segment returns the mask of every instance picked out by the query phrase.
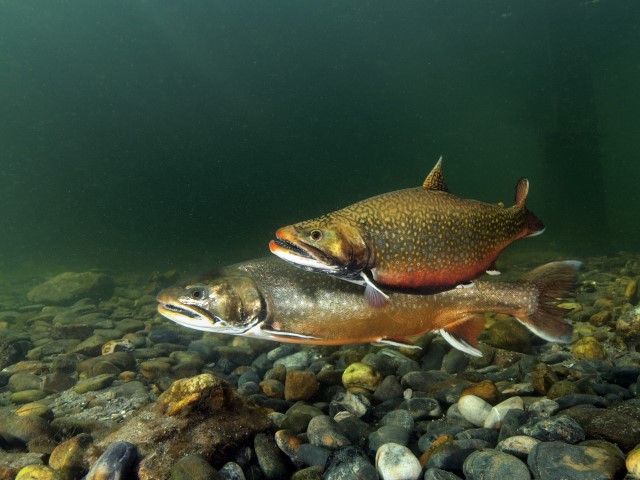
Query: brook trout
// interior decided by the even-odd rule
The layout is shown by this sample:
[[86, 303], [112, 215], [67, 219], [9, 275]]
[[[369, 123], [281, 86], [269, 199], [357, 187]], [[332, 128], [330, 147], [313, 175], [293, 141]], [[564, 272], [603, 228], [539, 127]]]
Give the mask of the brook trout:
[[570, 342], [573, 327], [562, 318], [566, 311], [554, 305], [559, 299], [571, 297], [575, 286], [579, 262], [569, 261], [550, 263], [537, 268], [516, 282], [477, 281], [474, 288], [458, 288], [431, 295], [421, 295], [390, 292], [391, 301], [385, 310], [370, 308], [357, 285], [327, 276], [305, 272], [275, 258], [268, 258], [249, 261], [225, 268], [218, 273], [178, 284], [162, 291], [157, 296], [159, 313], [178, 324], [194, 329], [301, 344], [334, 345], [375, 342], [397, 345], [412, 345], [410, 338], [436, 329], [456, 348], [475, 356], [482, 356], [477, 347], [477, 339], [484, 326], [484, 312], [505, 313], [514, 316], [534, 333], [546, 340], [556, 342]]
[[522, 178], [516, 186], [516, 204], [510, 208], [457, 197], [449, 193], [442, 172], [441, 157], [421, 187], [395, 191], [364, 200], [342, 209], [317, 218], [281, 228], [276, 233], [276, 239], [270, 242], [270, 251], [285, 260], [308, 271], [319, 272], [366, 285], [365, 294], [371, 306], [380, 307], [385, 306], [388, 298], [381, 288], [417, 289], [423, 292], [437, 292], [467, 283], [486, 271], [495, 274], [495, 261], [501, 251], [516, 239], [541, 233], [544, 229], [543, 223], [525, 208], [529, 185], [527, 179]]

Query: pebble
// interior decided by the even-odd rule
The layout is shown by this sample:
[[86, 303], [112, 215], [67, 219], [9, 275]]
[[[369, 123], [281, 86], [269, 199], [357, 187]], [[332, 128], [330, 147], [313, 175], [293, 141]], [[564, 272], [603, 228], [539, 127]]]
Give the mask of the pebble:
[[572, 353], [575, 359], [580, 360], [594, 360], [592, 359], [602, 360], [606, 359], [607, 355], [605, 349], [595, 337], [589, 336], [580, 339], [573, 344], [572, 349]]
[[445, 470], [434, 468], [429, 468], [425, 470], [424, 479], [422, 480], [462, 480], [460, 477], [451, 472]]
[[23, 468], [19, 471], [15, 477], [15, 480], [63, 480], [61, 476], [56, 472], [48, 466], [38, 465], [30, 465]]
[[319, 415], [312, 418], [308, 425], [307, 432], [307, 436], [311, 444], [331, 448], [335, 448], [350, 445], [349, 439], [345, 436], [337, 422], [328, 416], [324, 415]]
[[554, 480], [560, 478], [568, 480], [606, 480], [618, 478], [623, 474], [625, 466], [624, 459], [617, 454], [604, 449], [586, 446], [571, 445], [560, 442], [543, 442], [534, 446], [528, 458], [528, 463], [536, 479], [545, 480]]
[[484, 426], [485, 421], [492, 409], [492, 406], [487, 402], [481, 398], [474, 395], [464, 395], [458, 401], [458, 409], [461, 415], [468, 421], [477, 426]]
[[509, 454], [495, 450], [483, 450], [474, 452], [468, 456], [463, 465], [463, 470], [466, 480], [483, 480], [487, 479], [498, 480], [507, 479], [530, 480], [531, 474], [525, 463], [521, 460]]
[[436, 468], [450, 470], [461, 471], [465, 460], [471, 453], [485, 448], [489, 448], [489, 444], [483, 440], [473, 439], [453, 440], [443, 439], [440, 441], [436, 440], [433, 448], [427, 458], [425, 466], [429, 468]]
[[137, 447], [133, 444], [125, 441], [121, 441], [112, 444], [106, 449], [89, 471], [84, 479], [85, 480], [122, 479], [135, 477], [135, 466], [138, 456]]
[[387, 426], [382, 426], [368, 436], [368, 447], [370, 452], [375, 454], [382, 445], [390, 443], [402, 445], [407, 445], [409, 438], [409, 432], [403, 427], [391, 425], [385, 425]]
[[266, 434], [256, 434], [254, 441], [254, 448], [259, 465], [263, 473], [268, 480], [278, 480], [287, 477], [287, 470], [283, 460], [282, 454], [273, 437]]
[[504, 452], [524, 460], [526, 460], [534, 446], [541, 442], [540, 440], [524, 435], [515, 435], [500, 441], [497, 445], [495, 449]]
[[563, 414], [573, 419], [583, 430], [588, 438], [602, 439], [616, 444], [624, 451], [628, 451], [635, 447], [640, 441], [640, 421], [632, 417], [627, 413], [623, 413], [612, 409], [608, 409], [584, 407], [573, 407], [562, 412]]
[[347, 446], [336, 449], [327, 460], [323, 480], [379, 480], [378, 474], [375, 468], [370, 462], [365, 452], [360, 448], [353, 446]]
[[625, 464], [629, 474], [630, 474], [636, 478], [640, 478], [640, 444], [633, 449], [633, 450], [628, 453]]
[[348, 366], [343, 373], [342, 378], [342, 382], [345, 388], [349, 390], [354, 390], [375, 391], [382, 380], [382, 375], [370, 366], [359, 362], [355, 362]]
[[53, 451], [49, 459], [49, 465], [53, 468], [65, 479], [70, 479], [81, 478], [88, 469], [88, 464], [87, 457], [93, 453], [94, 448], [92, 444], [93, 438], [88, 434], [82, 433], [67, 440], [58, 445]]
[[279, 449], [288, 456], [295, 466], [299, 467], [304, 465], [304, 461], [298, 456], [299, 449], [302, 443], [299, 437], [289, 430], [280, 430], [275, 433], [275, 441]]
[[417, 480], [421, 473], [422, 468], [419, 461], [407, 447], [394, 443], [387, 443], [378, 448], [375, 458], [376, 468], [382, 480]]
[[110, 374], [101, 374], [95, 376], [79, 382], [72, 387], [73, 391], [79, 394], [88, 393], [86, 392], [101, 390], [111, 385], [116, 379], [116, 375]]
[[225, 391], [226, 385], [217, 377], [208, 373], [185, 379], [181, 379], [174, 382], [167, 391], [163, 392], [157, 400], [156, 404], [160, 411], [167, 416], [180, 415], [188, 415], [199, 410], [206, 410], [214, 412], [222, 408], [228, 401]]
[[412, 417], [415, 421], [438, 418], [442, 416], [442, 410], [438, 401], [432, 398], [424, 397], [414, 397], [405, 400], [398, 405], [398, 409], [403, 409], [409, 412]]
[[561, 415], [548, 419], [539, 420], [531, 425], [524, 425], [518, 430], [522, 434], [527, 435], [542, 441], [547, 442], [558, 440], [572, 444], [580, 442], [585, 439], [585, 433], [581, 426], [572, 418], [566, 415]]
[[313, 352], [310, 350], [302, 350], [293, 354], [285, 356], [274, 361], [274, 366], [281, 365], [285, 367], [288, 371], [294, 369], [304, 369], [308, 367], [313, 361], [319, 358], [318, 354]]
[[196, 453], [184, 456], [178, 460], [171, 470], [171, 480], [223, 480], [220, 474], [200, 455]]
[[241, 466], [237, 463], [233, 462], [228, 462], [218, 471], [220, 479], [227, 480], [246, 480], [244, 473]]
[[518, 396], [515, 396], [507, 399], [491, 408], [491, 410], [485, 419], [483, 425], [485, 428], [496, 429], [500, 429], [505, 416], [512, 410], [524, 410], [524, 406], [522, 398]]
[[395, 375], [390, 375], [385, 377], [375, 390], [373, 394], [373, 399], [381, 403], [387, 400], [390, 400], [402, 398], [404, 390], [400, 384], [400, 383]]

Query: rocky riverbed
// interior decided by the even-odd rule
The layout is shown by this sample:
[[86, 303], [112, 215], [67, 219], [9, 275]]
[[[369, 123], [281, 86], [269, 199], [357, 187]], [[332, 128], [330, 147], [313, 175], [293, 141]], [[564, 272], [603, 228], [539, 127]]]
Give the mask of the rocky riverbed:
[[[4, 283], [0, 298], [0, 479], [226, 479], [398, 479], [605, 479], [640, 478], [640, 352], [640, 312], [637, 283], [640, 276], [640, 255], [624, 254], [585, 259], [576, 300], [564, 303], [575, 331], [572, 345], [548, 344], [533, 336], [511, 317], [491, 314], [481, 342], [482, 358], [472, 358], [452, 348], [434, 333], [416, 339], [422, 350], [360, 345], [340, 347], [302, 347], [199, 332], [176, 325], [156, 314], [155, 292], [179, 279], [174, 271], [147, 277], [99, 272], [64, 273], [45, 278]], [[509, 269], [515, 277], [544, 261], [534, 256]]]

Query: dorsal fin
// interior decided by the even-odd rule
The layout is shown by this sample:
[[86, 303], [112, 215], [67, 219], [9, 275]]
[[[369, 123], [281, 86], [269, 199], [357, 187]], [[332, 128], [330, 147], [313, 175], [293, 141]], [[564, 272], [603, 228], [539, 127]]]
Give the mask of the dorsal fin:
[[517, 205], [522, 208], [525, 206], [529, 188], [529, 182], [525, 177], [521, 177], [516, 186], [516, 196], [515, 200]]
[[449, 191], [444, 179], [442, 171], [442, 155], [439, 159], [423, 183], [423, 188], [433, 190], [437, 190], [447, 192]]

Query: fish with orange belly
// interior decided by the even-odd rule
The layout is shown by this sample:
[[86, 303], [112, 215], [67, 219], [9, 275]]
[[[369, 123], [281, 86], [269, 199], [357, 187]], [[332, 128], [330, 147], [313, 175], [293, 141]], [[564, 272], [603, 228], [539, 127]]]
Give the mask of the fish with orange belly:
[[447, 341], [457, 348], [472, 355], [481, 356], [476, 340], [484, 327], [484, 312], [511, 314], [537, 335], [551, 342], [570, 342], [573, 328], [564, 320], [565, 310], [557, 306], [558, 300], [572, 296], [580, 263], [573, 261], [553, 262], [537, 268], [515, 282], [479, 280], [474, 288], [449, 290], [431, 295], [424, 295], [389, 292], [391, 301], [385, 310], [369, 308], [359, 286], [328, 276], [309, 273], [272, 257], [245, 262], [225, 268], [218, 273], [182, 283], [164, 290], [158, 294], [158, 312], [169, 319], [188, 328], [292, 343], [322, 345], [339, 345], [372, 342], [411, 346], [410, 338], [432, 331], [439, 331]]
[[326, 274], [366, 286], [365, 293], [371, 307], [384, 307], [389, 299], [382, 289], [415, 289], [425, 293], [433, 293], [466, 284], [485, 272], [496, 274], [495, 261], [503, 249], [517, 239], [542, 233], [544, 226], [525, 206], [529, 185], [525, 178], [520, 179], [516, 188], [516, 204], [510, 207], [460, 198], [449, 193], [443, 177], [441, 157], [421, 187], [401, 190], [379, 195], [317, 218], [278, 229], [269, 246], [272, 253], [305, 270]]

